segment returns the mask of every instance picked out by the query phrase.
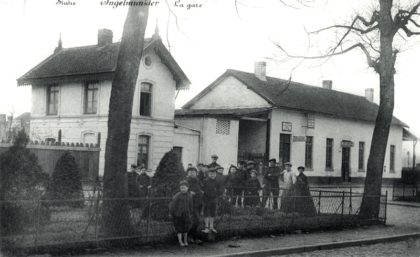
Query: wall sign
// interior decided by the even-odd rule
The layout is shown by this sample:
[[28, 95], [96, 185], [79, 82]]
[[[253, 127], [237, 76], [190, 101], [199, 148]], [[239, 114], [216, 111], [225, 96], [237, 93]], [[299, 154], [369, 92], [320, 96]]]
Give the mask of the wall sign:
[[282, 122], [282, 131], [291, 132], [292, 130], [292, 123], [290, 122]]
[[306, 140], [306, 136], [293, 136], [293, 141], [296, 142], [305, 142]]

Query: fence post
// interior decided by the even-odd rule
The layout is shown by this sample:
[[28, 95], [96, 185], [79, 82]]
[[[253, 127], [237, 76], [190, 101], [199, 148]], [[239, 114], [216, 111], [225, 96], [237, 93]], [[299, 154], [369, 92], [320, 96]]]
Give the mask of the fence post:
[[[95, 205], [95, 211], [94, 209], [95, 213], [95, 241], [97, 245], [98, 243], [98, 220], [99, 204], [99, 192], [96, 196]], [[96, 188], [96, 185], [95, 186]]]
[[405, 184], [403, 184], [403, 195], [402, 199], [405, 200]]
[[322, 213], [321, 212], [321, 197], [322, 191], [319, 191], [318, 198], [318, 214]]
[[349, 203], [349, 213], [351, 216], [352, 212], [352, 187], [350, 187]]
[[384, 218], [384, 225], [386, 225], [387, 215], [387, 207], [388, 195], [388, 191], [386, 191], [385, 198], [385, 203]]
[[146, 242], [150, 241], [149, 240], [149, 228], [151, 212], [151, 204], [150, 202], [149, 189], [147, 193], [146, 199], [148, 203], [148, 216], [146, 224]]
[[37, 252], [39, 231], [40, 219], [40, 202], [39, 198], [36, 202], [36, 210], [35, 208], [36, 216], [36, 222], [35, 227], [36, 225], [35, 231], [36, 229], [35, 238], [35, 243], [34, 241], [35, 247], [35, 249]]
[[343, 225], [344, 211], [344, 203], [345, 191], [342, 191], [341, 207], [341, 225]]

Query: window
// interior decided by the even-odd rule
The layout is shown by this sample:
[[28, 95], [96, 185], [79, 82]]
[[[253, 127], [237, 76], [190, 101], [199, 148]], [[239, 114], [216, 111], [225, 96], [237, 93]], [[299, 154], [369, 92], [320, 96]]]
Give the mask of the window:
[[51, 85], [53, 86], [48, 86], [47, 91], [47, 115], [57, 115], [58, 113], [58, 107], [59, 91], [59, 87], [55, 85]]
[[179, 160], [182, 164], [182, 152], [183, 148], [178, 146], [174, 146], [173, 149], [173, 150], [177, 155], [179, 159]]
[[144, 63], [146, 67], [150, 67], [152, 64], [152, 58], [150, 56], [146, 56], [144, 60]]
[[152, 96], [152, 84], [148, 83], [141, 83], [140, 105], [140, 115], [143, 116], [151, 116], [151, 112]]
[[305, 167], [311, 169], [313, 166], [313, 138], [312, 136], [308, 136], [306, 137], [305, 152]]
[[216, 134], [227, 135], [231, 134], [230, 133], [230, 120], [217, 119], [216, 124]]
[[307, 121], [307, 128], [314, 128], [315, 126], [315, 115], [312, 113], [308, 113], [307, 115], [306, 113]]
[[393, 173], [395, 172], [395, 145], [390, 145], [390, 172]]
[[325, 163], [326, 170], [332, 170], [333, 168], [333, 159], [332, 161], [333, 155], [333, 139], [329, 138], [327, 138], [326, 141], [326, 165]]
[[96, 83], [89, 83], [85, 85], [85, 89], [84, 108], [84, 113], [87, 114], [95, 114], [97, 113], [98, 95], [98, 84]]
[[290, 158], [291, 142], [291, 135], [289, 134], [285, 134], [281, 133], [280, 136], [279, 156], [279, 161], [283, 167], [285, 162], [290, 162]]
[[140, 136], [139, 137], [138, 148], [137, 165], [140, 166], [144, 166], [147, 170], [148, 166], [148, 163], [150, 147], [150, 138], [151, 137], [142, 135]]
[[56, 139], [54, 138], [46, 138], [45, 141], [47, 144], [54, 144], [56, 141]]
[[364, 159], [365, 143], [363, 142], [359, 142], [359, 152], [358, 167], [359, 171], [364, 171]]
[[97, 138], [95, 133], [93, 132], [87, 132], [83, 134], [83, 143], [88, 144], [93, 144], [93, 145], [97, 144]]

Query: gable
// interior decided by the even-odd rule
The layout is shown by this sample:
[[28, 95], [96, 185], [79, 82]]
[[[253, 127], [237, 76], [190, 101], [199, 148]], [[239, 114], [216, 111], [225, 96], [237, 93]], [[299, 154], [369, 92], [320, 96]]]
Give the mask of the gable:
[[271, 105], [263, 98], [250, 89], [239, 80], [232, 76], [227, 76], [217, 83], [209, 86], [210, 88], [206, 89], [207, 93], [203, 95], [198, 95], [194, 101], [190, 106], [189, 108], [194, 109], [200, 109], [241, 108], [248, 108], [271, 107]]

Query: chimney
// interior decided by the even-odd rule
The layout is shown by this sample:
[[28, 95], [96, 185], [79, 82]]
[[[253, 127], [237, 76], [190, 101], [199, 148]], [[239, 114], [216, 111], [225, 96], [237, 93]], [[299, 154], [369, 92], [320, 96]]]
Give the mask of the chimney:
[[255, 76], [261, 80], [266, 81], [266, 62], [262, 61], [260, 62], [255, 62], [254, 65], [254, 72]]
[[112, 30], [106, 29], [102, 29], [98, 30], [98, 46], [103, 46], [109, 44], [111, 44], [113, 39], [113, 34]]
[[332, 88], [332, 82], [333, 84], [332, 80], [323, 80], [322, 82], [322, 86], [324, 89], [328, 89], [331, 90]]
[[374, 89], [372, 88], [366, 88], [365, 91], [365, 97], [369, 102], [373, 102], [374, 100]]

